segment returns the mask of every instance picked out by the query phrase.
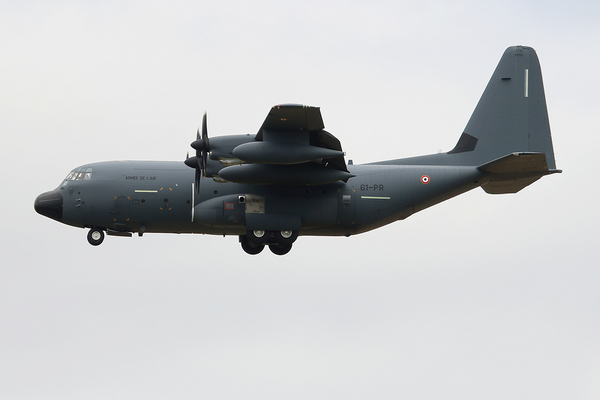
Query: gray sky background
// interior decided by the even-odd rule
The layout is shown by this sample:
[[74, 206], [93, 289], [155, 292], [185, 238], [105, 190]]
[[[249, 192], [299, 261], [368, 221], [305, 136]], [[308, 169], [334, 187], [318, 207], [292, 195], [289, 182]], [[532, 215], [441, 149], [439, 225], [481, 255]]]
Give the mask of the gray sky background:
[[[256, 2], [54, 1], [1, 2], [0, 9], [0, 161], [4, 206], [0, 236], [0, 394], [6, 399], [147, 399], [151, 398], [264, 399], [398, 398], [415, 399], [600, 399], [599, 191], [594, 171], [598, 162], [600, 5], [596, 2], [520, 1], [320, 1], [286, 2], [265, 0]], [[359, 163], [446, 151], [454, 146], [505, 48], [517, 44], [534, 46], [541, 61], [558, 168], [565, 173], [545, 178], [516, 195], [492, 196], [478, 189], [379, 230], [349, 238], [300, 238], [289, 255], [280, 258], [267, 251], [253, 258], [244, 254], [235, 237], [148, 234], [141, 238], [108, 237], [97, 249], [87, 243], [84, 230], [62, 225], [35, 213], [32, 205], [37, 194], [55, 188], [72, 168], [88, 162], [122, 159], [183, 160], [206, 109], [210, 136], [256, 132], [273, 104], [292, 102], [320, 106], [327, 130], [340, 139], [349, 159]]]

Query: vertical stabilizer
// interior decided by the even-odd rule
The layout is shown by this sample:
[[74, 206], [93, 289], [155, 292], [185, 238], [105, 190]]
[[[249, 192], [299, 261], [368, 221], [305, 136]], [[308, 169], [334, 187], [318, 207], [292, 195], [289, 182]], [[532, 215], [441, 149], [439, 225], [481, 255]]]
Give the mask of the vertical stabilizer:
[[[541, 176], [557, 172], [551, 136], [540, 64], [534, 48], [522, 46], [514, 46], [506, 49], [473, 113], [455, 147], [450, 152], [378, 162], [375, 164], [404, 165], [425, 165], [476, 166], [483, 170], [486, 165], [511, 155], [539, 154], [547, 167], [535, 169], [537, 180]], [[505, 161], [503, 165], [517, 166], [522, 164]], [[536, 163], [542, 162], [539, 156], [535, 156]], [[521, 176], [526, 171], [520, 171]], [[496, 171], [495, 178], [499, 178]]]
[[513, 153], [544, 153], [549, 170], [556, 169], [541, 71], [538, 58], [534, 49], [530, 47], [514, 46], [505, 51], [498, 65], [455, 148], [448, 153], [461, 158], [461, 162], [472, 165], [479, 165]]

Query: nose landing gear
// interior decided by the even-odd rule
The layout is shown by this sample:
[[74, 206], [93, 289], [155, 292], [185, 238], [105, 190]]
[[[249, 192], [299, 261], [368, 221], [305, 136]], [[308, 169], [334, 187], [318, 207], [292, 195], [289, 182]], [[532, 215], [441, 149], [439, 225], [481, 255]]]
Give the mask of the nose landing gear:
[[105, 235], [103, 231], [99, 229], [93, 228], [91, 228], [87, 235], [87, 239], [90, 244], [94, 246], [98, 246], [99, 245], [103, 242]]

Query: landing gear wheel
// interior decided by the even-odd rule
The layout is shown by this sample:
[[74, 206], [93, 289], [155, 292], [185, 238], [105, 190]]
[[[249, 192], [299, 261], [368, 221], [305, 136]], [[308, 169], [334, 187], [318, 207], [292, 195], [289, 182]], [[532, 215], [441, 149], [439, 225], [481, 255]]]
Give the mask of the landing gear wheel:
[[249, 241], [257, 244], [264, 243], [268, 240], [270, 235], [268, 231], [262, 230], [249, 230], [246, 235]]
[[240, 242], [243, 249], [247, 254], [254, 255], [258, 254], [263, 250], [265, 246], [248, 240], [248, 237], [245, 235], [241, 235], [240, 238]]
[[94, 246], [96, 246], [100, 245], [103, 241], [105, 236], [103, 231], [98, 229], [93, 228], [91, 228], [87, 235], [87, 239], [90, 244]]
[[269, 245], [269, 247], [272, 252], [277, 255], [284, 255], [288, 253], [291, 249], [292, 248], [292, 244], [285, 245], [279, 244], [273, 244]]
[[296, 231], [287, 230], [283, 230], [281, 231], [275, 231], [274, 234], [275, 239], [278, 244], [285, 246], [294, 243], [298, 236], [298, 232]]

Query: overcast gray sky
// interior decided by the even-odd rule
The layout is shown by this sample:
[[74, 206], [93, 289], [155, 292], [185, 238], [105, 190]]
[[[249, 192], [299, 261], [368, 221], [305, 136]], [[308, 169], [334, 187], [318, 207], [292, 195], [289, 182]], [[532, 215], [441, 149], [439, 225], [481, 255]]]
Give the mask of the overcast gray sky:
[[[123, 1], [32, 1], [0, 3], [0, 109], [3, 216], [0, 237], [0, 394], [6, 399], [148, 399], [152, 398], [265, 399], [397, 398], [414, 399], [600, 399], [599, 191], [594, 172], [598, 163], [600, 6], [596, 2], [520, 1], [220, 1]], [[37, 194], [55, 188], [72, 168], [88, 162], [121, 159], [183, 160], [206, 109], [210, 135], [255, 133], [273, 104], [292, 102], [320, 106], [327, 130], [340, 139], [349, 159], [359, 163], [446, 151], [454, 146], [505, 48], [518, 43], [535, 47], [541, 62], [559, 175], [548, 176], [516, 195], [491, 196], [478, 189], [376, 231], [348, 238], [300, 238], [288, 256], [246, 256], [235, 237], [167, 235], [107, 239], [99, 248], [88, 245], [84, 230], [62, 225], [35, 213], [32, 205]]]

